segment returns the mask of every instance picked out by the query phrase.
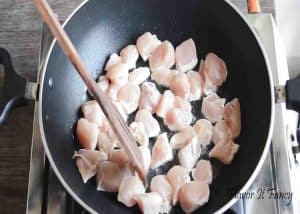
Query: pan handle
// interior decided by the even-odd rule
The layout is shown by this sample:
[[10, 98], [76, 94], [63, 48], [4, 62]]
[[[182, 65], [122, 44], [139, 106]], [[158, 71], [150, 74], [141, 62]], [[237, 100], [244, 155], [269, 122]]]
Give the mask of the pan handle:
[[248, 4], [248, 12], [249, 14], [254, 13], [260, 13], [261, 11], [260, 7], [260, 3], [259, 0], [247, 0]]
[[286, 103], [287, 109], [294, 110], [300, 113], [300, 75], [299, 75], [295, 78], [287, 81], [285, 87], [286, 99]]
[[25, 97], [24, 98], [27, 81], [27, 79], [23, 77], [22, 77], [17, 73], [15, 71], [13, 67], [11, 57], [9, 53], [6, 49], [0, 47], [0, 62], [4, 67], [4, 85], [2, 89], [1, 91], [0, 89], [0, 126], [2, 126], [7, 118], [10, 111], [14, 108], [18, 106], [24, 105], [27, 103]]

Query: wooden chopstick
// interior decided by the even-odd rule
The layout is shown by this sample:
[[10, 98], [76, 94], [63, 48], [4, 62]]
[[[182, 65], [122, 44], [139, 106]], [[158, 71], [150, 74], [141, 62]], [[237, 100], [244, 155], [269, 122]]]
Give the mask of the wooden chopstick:
[[66, 55], [71, 61], [74, 66], [85, 83], [87, 87], [99, 104], [109, 121], [114, 130], [114, 131], [127, 154], [131, 162], [132, 167], [136, 170], [138, 174], [146, 185], [146, 179], [145, 172], [143, 169], [143, 161], [139, 152], [138, 147], [130, 132], [128, 127], [126, 123], [114, 105], [105, 95], [102, 91], [97, 85], [95, 81], [91, 76], [77, 51], [56, 17], [54, 13], [49, 5], [46, 0], [33, 0], [41, 16], [52, 32], [57, 41]]

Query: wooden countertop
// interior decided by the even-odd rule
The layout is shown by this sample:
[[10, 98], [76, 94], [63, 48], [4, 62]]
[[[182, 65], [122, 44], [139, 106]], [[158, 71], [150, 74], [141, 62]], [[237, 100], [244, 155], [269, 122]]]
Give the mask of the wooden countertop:
[[[26, 209], [26, 201], [30, 154], [34, 103], [30, 102], [28, 106], [16, 109], [9, 118], [6, 125], [0, 128], [0, 203], [1, 207], [0, 213], [24, 213]], [[32, 2], [27, 0], [0, 0], [0, 47], [4, 47], [10, 51], [16, 71], [23, 75], [29, 77], [32, 81], [36, 78], [40, 40], [41, 22]], [[58, 15], [59, 19], [63, 21], [82, 0], [48, 0]], [[273, 0], [261, 0], [262, 12], [274, 12], [274, 5]], [[231, 0], [242, 12], [246, 13], [246, 0]], [[0, 81], [1, 79], [1, 65], [0, 67]]]

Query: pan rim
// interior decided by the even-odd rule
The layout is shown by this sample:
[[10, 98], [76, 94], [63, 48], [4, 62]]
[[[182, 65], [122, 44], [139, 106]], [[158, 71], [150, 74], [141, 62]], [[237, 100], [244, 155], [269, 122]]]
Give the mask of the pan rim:
[[[239, 191], [241, 193], [246, 192], [254, 181], [261, 169], [264, 163], [269, 151], [270, 146], [273, 133], [275, 112], [275, 99], [273, 78], [271, 73], [271, 69], [267, 55], [265, 50], [257, 34], [252, 26], [248, 22], [244, 16], [240, 11], [233, 3], [228, 0], [224, 0], [240, 17], [242, 20], [248, 27], [252, 33], [262, 53], [267, 67], [268, 77], [270, 88], [271, 107], [269, 128], [267, 138], [264, 149], [258, 163], [255, 168], [251, 175], [247, 181]], [[65, 180], [56, 166], [54, 161], [49, 150], [46, 138], [43, 124], [42, 111], [42, 104], [43, 92], [45, 76], [50, 56], [54, 47], [56, 43], [56, 38], [52, 42], [47, 54], [45, 61], [45, 65], [40, 75], [40, 89], [38, 105], [38, 119], [40, 128], [40, 132], [44, 149], [50, 164], [58, 179], [68, 193], [86, 210], [91, 213], [99, 213], [92, 208], [75, 193], [68, 184]], [[225, 204], [214, 213], [223, 213], [234, 205], [234, 204], [238, 199], [234, 197]], [[62, 26], [65, 27], [71, 19], [89, 0], [85, 0], [77, 6], [70, 15], [65, 21]]]

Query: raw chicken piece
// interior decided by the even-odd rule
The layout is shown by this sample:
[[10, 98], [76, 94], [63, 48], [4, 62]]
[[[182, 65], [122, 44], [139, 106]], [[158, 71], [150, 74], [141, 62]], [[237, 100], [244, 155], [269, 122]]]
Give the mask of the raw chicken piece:
[[222, 85], [225, 81], [227, 77], [227, 69], [225, 64], [223, 60], [213, 53], [209, 53], [206, 55], [205, 62], [201, 64], [200, 63], [200, 68], [199, 73], [200, 71], [204, 81], [203, 90], [206, 95], [210, 94], [211, 93], [216, 92], [218, 86]]
[[92, 177], [96, 174], [96, 168], [99, 162], [107, 160], [107, 154], [103, 152], [99, 151], [90, 150], [80, 149], [77, 153], [76, 150], [73, 156], [73, 159], [75, 159], [76, 163], [77, 166], [83, 181], [85, 183]]
[[148, 172], [150, 167], [151, 161], [151, 153], [149, 148], [147, 147], [149, 146], [139, 146], [138, 148], [141, 153], [141, 156], [143, 160], [144, 170], [147, 174]]
[[147, 67], [140, 67], [133, 70], [133, 71], [129, 73], [129, 82], [131, 82], [138, 85], [142, 83], [146, 80], [147, 80], [150, 75], [150, 69]]
[[184, 147], [187, 143], [189, 143], [194, 136], [195, 135], [193, 127], [189, 126], [185, 128], [178, 133], [173, 135], [171, 139], [170, 140], [170, 144], [173, 149], [180, 149]]
[[135, 205], [136, 204], [136, 200], [135, 200], [138, 195], [145, 193], [145, 189], [142, 182], [138, 177], [139, 176], [124, 176], [120, 185], [118, 193], [118, 200], [128, 207], [131, 207]]
[[120, 54], [122, 63], [124, 63], [128, 65], [129, 69], [132, 69], [136, 67], [136, 63], [138, 59], [139, 55], [138, 51], [135, 45], [129, 45], [127, 46], [121, 50]]
[[141, 93], [140, 87], [138, 85], [128, 82], [119, 89], [117, 96], [118, 100], [121, 104], [125, 113], [128, 114], [130, 114], [135, 111], [138, 107], [139, 102]]
[[210, 81], [207, 77], [206, 72], [207, 74], [207, 69], [205, 65], [204, 60], [201, 60], [200, 62], [199, 71], [202, 81], [202, 92], [206, 95], [210, 95], [208, 94], [215, 93], [217, 91], [218, 87]]
[[190, 101], [189, 103], [186, 99], [183, 99], [183, 98], [179, 96], [175, 96], [175, 107], [179, 109], [186, 110], [184, 111], [189, 111], [189, 113], [192, 109], [192, 105], [191, 107]]
[[110, 67], [111, 68], [107, 71], [106, 76], [113, 84], [122, 85], [123, 85], [128, 82], [129, 68], [127, 64], [122, 63], [118, 63]]
[[221, 98], [216, 94], [215, 93], [208, 95], [209, 96], [203, 98], [202, 108], [201, 111], [204, 115], [210, 122], [214, 123], [222, 119], [224, 111], [224, 105], [226, 101], [226, 99], [225, 98]]
[[89, 101], [85, 103], [81, 106], [81, 110], [82, 110], [84, 116], [89, 122], [94, 123], [98, 126], [100, 126], [102, 122], [104, 116], [102, 111], [97, 101], [93, 100], [94, 101]]
[[138, 205], [138, 206], [143, 213], [144, 214], [153, 214], [166, 213], [162, 211], [163, 200], [159, 193], [155, 192], [149, 192], [151, 193], [147, 193], [141, 194], [136, 196], [136, 201]]
[[213, 131], [213, 127], [210, 121], [209, 121], [205, 119], [199, 119], [195, 124], [193, 127], [198, 140], [202, 145], [208, 145], [210, 142], [212, 138]]
[[143, 145], [148, 146], [149, 142], [149, 138], [146, 131], [143, 123], [141, 122], [132, 122], [129, 127], [129, 131], [130, 130], [133, 137], [135, 141], [137, 141], [139, 145]]
[[212, 148], [212, 149], [209, 153], [209, 157], [214, 158], [218, 160], [227, 165], [231, 163], [233, 159], [239, 148], [239, 145], [234, 143], [232, 140], [225, 139], [223, 142], [220, 142]]
[[97, 185], [97, 190], [112, 192], [117, 192], [121, 183], [123, 177], [129, 173], [130, 172], [125, 169], [121, 169], [118, 165], [119, 164], [109, 161], [102, 161], [104, 162], [100, 162], [97, 168], [97, 179], [96, 177]]
[[166, 69], [172, 67], [175, 63], [175, 53], [173, 45], [168, 41], [164, 41], [157, 47], [149, 58], [149, 63], [151, 71]]
[[155, 169], [160, 166], [164, 164], [169, 161], [173, 160], [173, 152], [168, 140], [167, 133], [161, 133], [157, 138], [152, 150], [152, 154], [151, 167], [153, 169]]
[[124, 149], [120, 148], [122, 149], [114, 149], [110, 152], [108, 160], [117, 164], [118, 164], [119, 167], [122, 168], [126, 167], [129, 162], [129, 159], [127, 154]]
[[170, 130], [175, 131], [181, 130], [185, 128], [191, 124], [193, 117], [192, 113], [189, 111], [184, 110], [182, 109], [174, 108], [169, 111], [168, 111], [164, 120], [165, 125], [167, 125]]
[[105, 75], [101, 75], [98, 79], [97, 84], [101, 90], [105, 93], [107, 92], [109, 85], [109, 81]]
[[196, 180], [201, 181], [205, 183], [210, 184], [212, 183], [213, 176], [212, 167], [210, 161], [204, 160], [199, 160], [197, 164], [195, 169], [193, 169], [192, 174], [193, 179], [196, 181]]
[[112, 128], [106, 118], [103, 122], [103, 123], [99, 128], [99, 133], [97, 145], [98, 149], [103, 151], [108, 154], [110, 154], [110, 153], [114, 147], [119, 147], [120, 143]]
[[84, 118], [80, 118], [77, 123], [76, 131], [79, 143], [84, 149], [94, 150], [96, 148], [97, 144], [97, 140], [99, 132], [98, 127], [95, 123], [92, 123], [88, 121], [88, 120]]
[[153, 80], [158, 84], [169, 88], [171, 86], [171, 82], [172, 82], [174, 76], [178, 74], [178, 71], [169, 69], [163, 69], [159, 70], [156, 70], [152, 71], [151, 78]]
[[117, 96], [119, 89], [120, 91], [121, 85], [115, 84], [110, 84], [109, 87], [106, 92], [107, 96], [113, 101], [117, 101], [118, 97]]
[[178, 200], [178, 194], [181, 187], [186, 183], [190, 181], [190, 177], [188, 173], [185, 168], [181, 167], [183, 166], [175, 165], [177, 166], [173, 166], [168, 172], [166, 176], [172, 188], [172, 205], [176, 205], [176, 204]]
[[139, 53], [144, 61], [147, 61], [150, 56], [153, 52], [161, 43], [160, 39], [159, 41], [157, 37], [157, 36], [150, 33], [151, 32], [146, 32], [137, 39], [136, 45], [139, 52]]
[[105, 67], [105, 71], [108, 71], [112, 66], [116, 64], [121, 63], [121, 58], [118, 54], [114, 53], [110, 55], [108, 62], [107, 62]]
[[222, 85], [225, 81], [227, 77], [227, 70], [226, 65], [223, 60], [213, 53], [208, 53], [205, 58], [206, 76], [214, 85], [218, 86]]
[[155, 84], [151, 82], [144, 82], [142, 85], [141, 96], [139, 106], [139, 110], [144, 109], [150, 110], [153, 114], [156, 110], [161, 98], [161, 95], [157, 88]]
[[219, 120], [215, 125], [213, 129], [212, 140], [212, 141], [215, 145], [221, 142], [222, 142], [226, 139], [232, 139], [232, 135], [230, 130], [225, 121], [226, 120]]
[[154, 118], [149, 110], [145, 109], [141, 110], [140, 110], [136, 113], [135, 120], [137, 122], [142, 122], [145, 128], [147, 135], [149, 138], [158, 136], [160, 131], [160, 127], [158, 121]]
[[191, 38], [183, 42], [178, 46], [177, 45], [175, 53], [176, 55], [176, 68], [178, 71], [185, 72], [192, 69], [197, 65], [198, 61], [196, 47], [194, 42]]
[[188, 76], [184, 73], [178, 73], [178, 74], [174, 76], [171, 82], [171, 84], [170, 88], [175, 95], [186, 99], [187, 98], [189, 97], [190, 90], [190, 86]]
[[166, 175], [157, 175], [153, 177], [152, 178], [150, 186], [150, 190], [153, 192], [158, 192], [164, 200], [168, 201], [170, 204], [172, 197], [172, 187], [168, 180]]
[[200, 100], [202, 95], [202, 80], [200, 75], [199, 72], [192, 71], [188, 71], [186, 75], [187, 75], [189, 83], [190, 89], [189, 95], [188, 98], [189, 101], [193, 101]]
[[239, 99], [237, 97], [230, 102], [225, 105], [224, 112], [224, 119], [226, 122], [230, 130], [233, 137], [234, 138], [238, 137], [240, 135], [241, 127], [241, 115]]
[[112, 138], [109, 133], [108, 134], [106, 130], [104, 129], [106, 128], [100, 127], [99, 130], [99, 135], [98, 139], [97, 144], [98, 149], [106, 153], [107, 154], [109, 154], [113, 149], [115, 145], [111, 142], [111, 138]]
[[210, 193], [208, 184], [205, 183], [200, 181], [191, 181], [191, 182], [184, 184], [181, 188], [179, 192], [179, 196], [178, 197], [181, 207], [185, 213], [191, 213], [208, 202]]
[[156, 113], [159, 117], [164, 118], [166, 116], [167, 112], [173, 108], [174, 108], [175, 104], [175, 97], [171, 90], [165, 90], [161, 98], [156, 110]]
[[199, 158], [200, 158], [201, 152], [201, 148], [200, 143], [197, 139], [197, 137], [194, 137], [189, 143], [178, 152], [178, 157], [180, 165], [184, 167], [187, 171], [191, 171], [194, 166]]
[[[101, 75], [98, 79], [97, 84], [100, 89], [105, 93], [107, 93], [108, 87], [109, 89], [109, 83], [110, 85], [109, 81], [105, 75]], [[93, 94], [88, 90], [89, 95], [94, 98]]]

